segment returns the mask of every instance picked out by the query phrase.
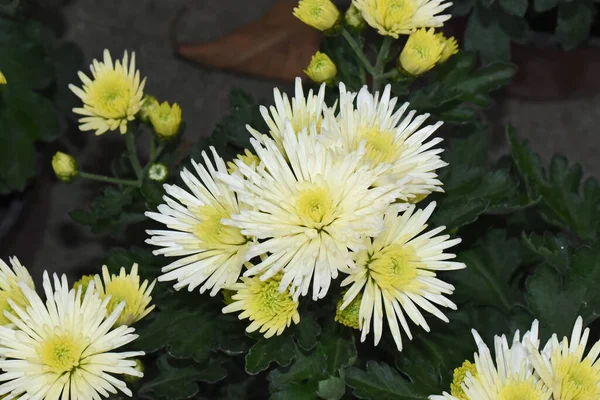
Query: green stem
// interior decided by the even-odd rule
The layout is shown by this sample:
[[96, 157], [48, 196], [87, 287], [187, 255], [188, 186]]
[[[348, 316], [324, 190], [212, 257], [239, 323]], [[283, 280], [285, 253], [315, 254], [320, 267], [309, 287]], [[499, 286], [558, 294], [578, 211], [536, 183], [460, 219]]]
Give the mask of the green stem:
[[126, 135], [126, 145], [129, 159], [133, 169], [134, 169], [136, 175], [139, 179], [142, 175], [142, 168], [137, 155], [135, 143], [135, 136], [134, 132], [128, 132]]
[[367, 71], [371, 74], [373, 73], [373, 67], [369, 60], [368, 60], [361, 47], [354, 39], [350, 33], [344, 29], [342, 31], [343, 38], [344, 37], [357, 56], [364, 66]]
[[154, 159], [155, 157], [155, 153], [156, 147], [154, 135], [151, 131], [150, 135], [150, 159]]
[[94, 174], [93, 173], [79, 172], [79, 176], [87, 179], [105, 182], [106, 183], [110, 183], [119, 185], [140, 186], [138, 181], [115, 178]]
[[164, 149], [166, 145], [166, 143], [161, 141], [158, 146], [154, 149], [154, 141], [153, 139], [152, 144], [151, 158], [143, 169], [142, 174], [139, 180], [140, 184], [145, 176], [149, 168], [156, 160], [160, 155]]
[[380, 88], [387, 57], [389, 53], [390, 47], [393, 39], [389, 36], [385, 36], [382, 43], [377, 56], [376, 63], [373, 69], [372, 75], [373, 81], [373, 92], [377, 92]]

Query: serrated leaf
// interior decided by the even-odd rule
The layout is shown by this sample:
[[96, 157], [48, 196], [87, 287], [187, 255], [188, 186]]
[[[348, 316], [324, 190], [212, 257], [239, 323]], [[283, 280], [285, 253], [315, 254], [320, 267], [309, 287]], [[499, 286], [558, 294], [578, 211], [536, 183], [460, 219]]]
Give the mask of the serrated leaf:
[[397, 370], [382, 362], [368, 361], [366, 365], [366, 371], [353, 367], [350, 368], [345, 371], [346, 383], [354, 389], [353, 393], [355, 397], [360, 399], [375, 400], [426, 400], [431, 393], [427, 392], [426, 389], [417, 387], [402, 377]]
[[544, 12], [552, 9], [557, 6], [560, 2], [560, 0], [534, 0], [534, 8], [536, 12]]
[[267, 377], [272, 393], [281, 391], [289, 384], [305, 384], [310, 385], [314, 396], [317, 389], [319, 380], [327, 377], [327, 362], [325, 354], [319, 351], [314, 350], [309, 352], [298, 351], [293, 364], [286, 367], [272, 370]]
[[218, 363], [210, 361], [202, 364], [201, 366], [190, 362], [185, 363], [175, 360], [169, 360], [167, 356], [163, 355], [157, 359], [158, 375], [152, 379], [143, 383], [138, 393], [142, 398], [174, 400], [185, 399], [189, 399], [195, 396], [199, 390], [197, 382], [202, 381], [211, 383], [219, 381], [223, 379], [227, 376], [227, 371]]
[[551, 266], [561, 275], [565, 273], [569, 266], [571, 257], [569, 247], [568, 240], [561, 234], [555, 236], [546, 231], [543, 235], [533, 233], [526, 235], [524, 231], [523, 236], [523, 243], [544, 262]]
[[332, 377], [324, 380], [319, 381], [317, 394], [320, 398], [328, 400], [340, 400], [344, 396], [346, 388], [345, 382], [343, 379], [336, 377]]
[[337, 326], [334, 326], [326, 331], [319, 342], [317, 347], [317, 351], [325, 356], [326, 362], [326, 372], [331, 376], [335, 375], [339, 369], [352, 365], [356, 361], [357, 353], [354, 341], [354, 336], [350, 336], [345, 332], [341, 333], [337, 330]]
[[300, 323], [294, 326], [294, 334], [296, 338], [297, 343], [299, 347], [306, 351], [311, 350], [317, 343], [317, 338], [321, 332], [321, 327], [316, 321], [313, 314], [307, 313], [302, 315]]
[[245, 360], [245, 368], [247, 373], [253, 375], [257, 374], [267, 369], [274, 362], [281, 366], [287, 366], [293, 361], [297, 353], [296, 345], [292, 335], [284, 332], [284, 334], [267, 339], [262, 337], [252, 346], [246, 355]]
[[499, 4], [505, 11], [509, 13], [520, 17], [524, 16], [527, 10], [528, 4], [528, 0], [499, 0]]
[[589, 37], [591, 26], [594, 19], [595, 9], [592, 2], [584, 1], [572, 1], [560, 4], [558, 8], [558, 17], [556, 30], [556, 34], [560, 42], [565, 50], [570, 50], [575, 48]]
[[479, 305], [485, 305], [495, 307], [505, 312], [509, 311], [513, 306], [521, 301], [521, 296], [517, 287], [511, 280], [519, 266], [521, 259], [519, 249], [519, 241], [514, 238], [507, 238], [504, 231], [495, 230], [490, 232], [473, 248], [459, 253], [457, 259], [466, 264], [467, 268], [456, 272], [452, 279], [456, 284], [455, 301], [471, 301]]
[[476, 7], [475, 11], [469, 16], [465, 32], [464, 49], [478, 51], [484, 63], [489, 63], [495, 61], [508, 61], [510, 58], [510, 40], [509, 36], [500, 25], [497, 15], [493, 15], [490, 10], [485, 9], [482, 7]]

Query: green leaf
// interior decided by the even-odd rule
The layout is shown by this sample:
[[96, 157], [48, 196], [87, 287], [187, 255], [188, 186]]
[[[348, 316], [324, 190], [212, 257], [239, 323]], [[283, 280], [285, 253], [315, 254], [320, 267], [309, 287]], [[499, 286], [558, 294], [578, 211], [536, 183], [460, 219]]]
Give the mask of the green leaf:
[[316, 397], [316, 392], [318, 388], [318, 381], [327, 377], [326, 370], [326, 366], [327, 362], [324, 354], [318, 351], [314, 351], [306, 353], [302, 351], [298, 351], [294, 363], [284, 368], [273, 369], [267, 376], [269, 383], [270, 389], [272, 393], [283, 392], [289, 389], [290, 385], [303, 385], [308, 391], [312, 391], [312, 395]]
[[591, 25], [594, 19], [595, 11], [593, 3], [581, 0], [579, 1], [564, 2], [559, 5], [558, 16], [556, 31], [557, 36], [564, 49], [569, 50], [574, 49], [589, 37]]
[[527, 142], [518, 139], [513, 129], [508, 127], [507, 134], [513, 160], [526, 186], [530, 199], [540, 198], [539, 207], [541, 212], [546, 221], [557, 226], [569, 229], [583, 239], [592, 240], [596, 238], [600, 229], [600, 187], [595, 179], [589, 177], [582, 185], [581, 181], [583, 173], [579, 164], [569, 165], [565, 158], [558, 156], [552, 158], [548, 176], [542, 167], [538, 155], [533, 152]]
[[499, 4], [505, 11], [509, 13], [520, 17], [524, 16], [527, 10], [528, 4], [528, 0], [499, 0]]
[[560, 0], [534, 0], [534, 7], [535, 11], [540, 13], [543, 12], [550, 10], [557, 6], [560, 2]]
[[144, 382], [139, 390], [138, 395], [143, 398], [176, 400], [183, 399], [189, 399], [195, 396], [199, 391], [197, 382], [201, 381], [212, 383], [217, 382], [223, 379], [227, 376], [227, 372], [220, 364], [213, 361], [206, 362], [200, 365], [193, 363], [185, 363], [175, 360], [170, 360], [167, 356], [163, 355], [157, 359], [158, 374], [152, 379]]
[[323, 380], [318, 383], [318, 389], [317, 394], [320, 398], [328, 400], [340, 400], [344, 396], [346, 388], [345, 382], [343, 379], [336, 377], [332, 377], [327, 379]]
[[321, 332], [321, 327], [316, 321], [312, 313], [307, 313], [302, 315], [300, 323], [294, 326], [294, 330], [297, 343], [300, 348], [307, 351], [312, 349], [317, 343], [317, 338]]
[[146, 179], [142, 184], [141, 193], [144, 197], [146, 201], [146, 207], [148, 210], [155, 211], [159, 205], [163, 203], [163, 197], [165, 194], [165, 190], [162, 183], [157, 182], [152, 180]]
[[570, 253], [568, 241], [562, 234], [555, 236], [546, 231], [543, 235], [532, 233], [527, 236], [524, 231], [523, 236], [523, 241], [529, 250], [536, 254], [541, 261], [546, 263], [554, 268], [556, 272], [562, 275], [566, 272], [570, 263], [571, 254]]
[[353, 393], [355, 397], [360, 399], [375, 400], [425, 400], [432, 394], [412, 384], [401, 376], [398, 371], [392, 368], [387, 364], [374, 361], [368, 361], [366, 365], [366, 371], [353, 367], [350, 368], [345, 371], [346, 383], [354, 389]]
[[[161, 258], [154, 256], [150, 250], [133, 246], [127, 249], [121, 248], [112, 248], [104, 262], [110, 272], [117, 275], [122, 267], [124, 267], [128, 270], [136, 262], [139, 266], [139, 273], [142, 279], [154, 280], [161, 274], [161, 269], [164, 264], [162, 257]], [[155, 290], [159, 289], [161, 287], [168, 288], [168, 285], [159, 285]]]
[[512, 278], [519, 266], [521, 259], [518, 240], [514, 238], [507, 238], [504, 231], [495, 230], [488, 233], [476, 247], [459, 253], [457, 259], [466, 264], [467, 268], [454, 274], [453, 279], [456, 285], [455, 300], [464, 302], [471, 301], [479, 305], [486, 305], [495, 307], [505, 312], [509, 311], [513, 306], [521, 301], [521, 296], [516, 284], [512, 282]]
[[562, 279], [555, 271], [549, 268], [537, 267], [533, 275], [527, 279], [527, 299], [529, 307], [544, 329], [539, 329], [547, 336], [554, 332], [560, 338], [569, 334], [576, 318], [581, 314], [586, 324], [590, 324], [600, 316], [600, 293], [596, 285], [600, 280], [600, 252], [598, 248], [581, 247], [574, 253], [570, 267]]
[[284, 334], [267, 339], [261, 336], [259, 340], [252, 346], [246, 355], [245, 360], [245, 368], [247, 373], [253, 375], [257, 374], [269, 368], [270, 364], [275, 362], [281, 366], [287, 366], [293, 361], [297, 353], [296, 347], [292, 335], [284, 332]]
[[509, 36], [499, 24], [498, 15], [481, 7], [476, 7], [475, 11], [471, 14], [467, 22], [465, 33], [464, 45], [465, 49], [479, 52], [484, 64], [496, 61], [508, 61], [510, 58], [510, 40]]
[[465, 16], [471, 11], [475, 4], [475, 0], [458, 0], [454, 2], [453, 1], [453, 6], [450, 8], [450, 12], [452, 16]]

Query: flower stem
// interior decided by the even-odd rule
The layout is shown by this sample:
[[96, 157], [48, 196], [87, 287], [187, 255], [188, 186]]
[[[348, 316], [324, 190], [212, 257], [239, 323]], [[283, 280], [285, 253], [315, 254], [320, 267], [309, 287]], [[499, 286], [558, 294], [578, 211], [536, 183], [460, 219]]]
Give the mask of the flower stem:
[[115, 178], [105, 176], [96, 174], [83, 172], [82, 171], [78, 173], [82, 178], [110, 183], [119, 185], [140, 186], [138, 181]]
[[385, 36], [383, 40], [377, 56], [376, 63], [374, 67], [372, 72], [373, 84], [373, 92], [379, 91], [381, 84], [382, 79], [384, 76], [384, 70], [387, 58], [389, 54], [390, 47], [393, 39], [389, 36]]
[[135, 139], [134, 132], [129, 132], [125, 135], [126, 137], [126, 145], [129, 159], [137, 177], [140, 178], [142, 175], [142, 168], [137, 155], [135, 143]]
[[142, 181], [151, 165], [152, 165], [161, 154], [164, 149], [166, 145], [166, 143], [162, 141], [159, 141], [159, 145], [155, 147], [155, 143], [153, 138], [152, 140], [152, 144], [151, 158], [143, 169], [141, 176], [139, 180], [141, 185]]
[[362, 50], [361, 46], [357, 43], [350, 33], [346, 29], [342, 29], [342, 34], [350, 46], [364, 66], [367, 71], [371, 74], [373, 73], [373, 66], [367, 58]]

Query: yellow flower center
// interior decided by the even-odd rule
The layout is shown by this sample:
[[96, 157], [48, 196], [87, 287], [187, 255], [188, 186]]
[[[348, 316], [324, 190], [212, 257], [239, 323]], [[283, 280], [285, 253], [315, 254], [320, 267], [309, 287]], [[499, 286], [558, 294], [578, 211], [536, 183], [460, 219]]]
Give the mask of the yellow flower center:
[[116, 119], [123, 118], [127, 116], [130, 103], [132, 97], [135, 92], [135, 88], [123, 73], [113, 70], [109, 70], [99, 74], [89, 85], [88, 90], [89, 99], [88, 103], [94, 106], [97, 114], [105, 118], [112, 118]]
[[256, 303], [256, 307], [259, 312], [255, 319], [259, 320], [263, 318], [267, 319], [280, 318], [287, 318], [291, 312], [296, 311], [297, 304], [286, 290], [283, 294], [279, 290], [280, 280], [274, 279], [264, 282], [261, 289], [257, 294]]
[[321, 228], [331, 222], [334, 206], [332, 197], [328, 189], [324, 187], [318, 186], [313, 188], [304, 190], [301, 191], [296, 205], [297, 212], [302, 220], [309, 225], [316, 228]]
[[600, 398], [600, 366], [594, 367], [589, 359], [580, 360], [576, 355], [569, 355], [565, 357], [558, 357], [553, 363], [553, 369], [556, 382], [559, 382], [560, 388], [560, 400], [592, 400]]
[[383, 25], [387, 28], [392, 28], [396, 26], [406, 24], [410, 21], [417, 9], [416, 4], [414, 0], [378, 0], [378, 8], [384, 12]]
[[467, 376], [467, 372], [470, 372], [473, 378], [477, 379], [478, 376], [477, 371], [475, 364], [471, 363], [471, 362], [467, 360], [463, 362], [462, 366], [454, 369], [453, 376], [453, 380], [450, 387], [451, 389], [451, 395], [455, 397], [460, 400], [468, 400], [468, 399], [461, 386]]
[[359, 330], [359, 317], [360, 307], [362, 299], [362, 293], [360, 293], [342, 310], [340, 310], [340, 307], [343, 303], [343, 296], [338, 303], [336, 310], [335, 320], [345, 326], [355, 329]]
[[539, 386], [537, 386], [531, 379], [526, 381], [509, 381], [500, 389], [496, 398], [498, 400], [538, 400], [544, 398], [545, 391]]
[[193, 234], [208, 246], [218, 248], [221, 246], [241, 245], [247, 242], [246, 237], [241, 232], [239, 228], [223, 225], [221, 221], [230, 217], [231, 213], [220, 205], [215, 206], [211, 205], [207, 205], [199, 207], [193, 211], [197, 217], [201, 222], [195, 225], [193, 229]]
[[0, 325], [10, 324], [12, 322], [4, 315], [4, 311], [8, 311], [11, 312], [12, 310], [8, 302], [8, 299], [11, 299], [14, 303], [22, 308], [28, 307], [29, 302], [23, 293], [20, 287], [11, 285], [11, 289], [7, 291], [3, 290], [0, 290]]
[[364, 127], [353, 144], [356, 150], [362, 141], [366, 141], [365, 147], [366, 151], [366, 157], [370, 162], [373, 167], [381, 163], [393, 163], [397, 161], [403, 148], [403, 142], [395, 142], [395, 134], [392, 132], [382, 131], [377, 127]]
[[405, 292], [414, 292], [419, 291], [422, 285], [417, 281], [419, 262], [414, 250], [411, 246], [391, 245], [372, 255], [367, 262], [367, 266], [370, 271], [370, 275], [376, 282], [379, 287], [383, 289], [398, 290]]
[[81, 339], [77, 340], [69, 335], [55, 334], [50, 338], [41, 343], [39, 350], [40, 361], [52, 372], [58, 374], [67, 373], [80, 366], [81, 356], [85, 348], [85, 344]]

